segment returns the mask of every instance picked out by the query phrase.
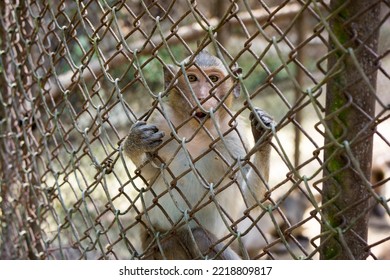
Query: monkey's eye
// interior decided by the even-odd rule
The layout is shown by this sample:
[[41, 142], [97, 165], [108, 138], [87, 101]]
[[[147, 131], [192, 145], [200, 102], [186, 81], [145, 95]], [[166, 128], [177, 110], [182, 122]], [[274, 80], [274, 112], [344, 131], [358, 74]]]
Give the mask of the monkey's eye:
[[198, 80], [196, 76], [192, 74], [190, 74], [186, 77], [188, 77], [189, 82], [194, 82]]
[[210, 75], [209, 77], [212, 82], [215, 83], [219, 80], [219, 77], [215, 75]]

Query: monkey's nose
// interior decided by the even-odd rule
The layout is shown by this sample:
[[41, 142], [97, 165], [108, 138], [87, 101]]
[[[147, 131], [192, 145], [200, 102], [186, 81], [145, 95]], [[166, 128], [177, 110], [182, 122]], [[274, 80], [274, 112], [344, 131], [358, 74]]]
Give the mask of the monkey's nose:
[[201, 111], [199, 111], [195, 113], [195, 116], [200, 119], [202, 119], [206, 117], [207, 115], [207, 114]]

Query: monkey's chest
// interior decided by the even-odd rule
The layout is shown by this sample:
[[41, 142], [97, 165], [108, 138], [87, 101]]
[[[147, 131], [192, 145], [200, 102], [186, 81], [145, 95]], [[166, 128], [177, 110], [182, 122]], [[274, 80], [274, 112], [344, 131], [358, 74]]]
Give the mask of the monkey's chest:
[[174, 154], [167, 152], [174, 150], [172, 147], [167, 147], [164, 157], [171, 175], [174, 182], [182, 185], [199, 186], [203, 187], [212, 185], [216, 186], [224, 181], [228, 181], [234, 179], [238, 166], [237, 161], [245, 156], [245, 148], [237, 141], [228, 137], [222, 141], [212, 141], [205, 137], [198, 137], [186, 143], [182, 146], [177, 148]]
[[190, 208], [207, 202], [210, 197], [215, 197], [216, 200], [224, 201], [226, 196], [230, 196], [239, 189], [234, 186], [234, 182], [239, 171], [237, 173], [237, 161], [228, 154], [224, 147], [215, 147], [199, 149], [199, 147], [187, 145], [184, 150], [184, 147], [176, 154], [174, 158], [167, 166], [167, 171], [162, 174], [164, 181], [168, 183], [172, 193], [176, 193], [175, 197], [182, 198], [184, 204]]
[[[209, 149], [199, 149], [195, 152], [187, 147], [177, 151], [171, 159], [167, 158], [166, 166], [152, 186], [153, 192], [150, 192], [149, 202], [153, 211], [160, 211], [160, 209], [165, 209], [163, 215], [149, 215], [152, 217], [158, 217], [154, 222], [164, 229], [168, 229], [174, 223], [183, 219], [183, 213], [190, 213], [208, 229], [215, 228], [215, 225], [221, 223], [220, 229], [224, 229], [221, 217], [222, 213], [215, 211], [217, 204], [220, 209], [230, 209], [232, 202], [232, 198], [236, 202], [240, 200], [241, 192], [232, 172], [238, 166], [235, 162], [221, 147]], [[235, 214], [229, 213], [230, 218]]]
[[216, 148], [198, 149], [200, 147], [188, 145], [185, 150], [183, 149], [180, 151], [172, 162], [173, 169], [177, 171], [176, 173], [177, 177], [183, 178], [183, 182], [190, 179], [193, 186], [198, 184], [205, 185], [215, 184], [223, 179], [235, 163], [233, 159], [229, 158], [225, 149], [214, 147]]
[[193, 160], [187, 157], [190, 155], [183, 152], [177, 154], [175, 159], [168, 167], [173, 172], [161, 174], [162, 181], [167, 182], [166, 186], [170, 188], [169, 193], [159, 198], [159, 204], [164, 205], [164, 209], [168, 209], [169, 215], [173, 220], [181, 220], [183, 211], [192, 212], [200, 220], [211, 224], [215, 222], [217, 214], [213, 209], [215, 208], [214, 203], [221, 205], [226, 205], [230, 197], [234, 197], [234, 191], [228, 173], [227, 164], [214, 152], [205, 153], [198, 159]]

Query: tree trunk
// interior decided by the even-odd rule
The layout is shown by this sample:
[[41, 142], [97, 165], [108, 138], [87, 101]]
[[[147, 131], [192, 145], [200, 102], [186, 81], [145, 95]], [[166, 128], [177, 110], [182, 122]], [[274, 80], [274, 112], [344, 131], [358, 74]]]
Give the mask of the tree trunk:
[[366, 259], [369, 253], [366, 249], [370, 200], [370, 181], [372, 153], [372, 142], [374, 130], [376, 72], [377, 68], [375, 53], [377, 53], [380, 4], [374, 4], [368, 0], [347, 1], [341, 0], [331, 0], [330, 6], [333, 13], [330, 19], [330, 25], [333, 35], [329, 37], [329, 45], [328, 72], [338, 73], [330, 78], [327, 84], [326, 105], [326, 131], [324, 157], [324, 169], [322, 221], [321, 254], [321, 259]]

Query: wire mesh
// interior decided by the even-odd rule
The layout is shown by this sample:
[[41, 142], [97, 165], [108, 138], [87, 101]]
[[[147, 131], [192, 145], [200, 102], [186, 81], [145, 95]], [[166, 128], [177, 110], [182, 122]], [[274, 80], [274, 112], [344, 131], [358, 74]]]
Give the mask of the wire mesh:
[[[390, 1], [238, 0], [222, 1], [186, 0], [96, 1], [5, 0], [0, 3], [1, 69], [0, 81], [1, 93], [0, 107], [1, 259], [143, 259], [170, 242], [174, 243], [180, 229], [209, 223], [199, 213], [211, 208], [224, 222], [214, 226], [219, 233], [209, 249], [216, 252], [215, 257], [231, 248], [243, 258], [262, 259], [287, 259], [352, 258], [390, 259], [389, 181], [390, 153], [389, 100], [387, 89], [390, 85]], [[164, 87], [163, 70], [173, 64], [184, 73], [191, 67], [182, 61], [206, 49], [221, 60], [229, 76], [242, 91], [230, 109], [221, 99], [214, 110], [205, 110], [208, 122], [215, 124], [215, 134], [206, 131], [205, 122], [199, 122], [193, 138], [185, 138], [181, 133], [194, 119], [193, 113], [205, 103], [197, 103], [187, 117], [175, 123], [169, 117], [169, 108], [164, 105], [179, 77], [174, 77], [172, 84]], [[161, 180], [151, 180], [139, 165], [125, 155], [124, 143], [132, 125], [141, 120], [148, 122], [156, 112], [169, 124], [166, 129], [167, 140], [156, 151], [152, 158]], [[235, 151], [233, 146], [252, 141], [249, 116], [257, 106], [273, 117], [275, 125], [267, 128], [266, 136], [272, 137], [269, 181], [253, 160], [267, 137], [247, 146], [242, 158], [228, 154]], [[249, 169], [259, 181], [264, 190], [263, 196], [251, 202], [240, 191], [250, 183], [237, 179]], [[230, 213], [233, 205], [221, 203], [219, 199], [224, 193], [233, 194], [244, 207], [236, 217]], [[200, 199], [193, 202], [180, 182], [192, 175]], [[161, 200], [180, 200], [180, 217], [173, 218]], [[169, 229], [159, 229], [151, 220], [164, 218], [170, 223]], [[225, 130], [219, 127], [218, 111], [226, 111]], [[191, 141], [208, 133], [206, 139], [195, 143], [203, 147], [198, 154]], [[165, 192], [156, 193], [156, 183], [164, 184]], [[166, 157], [160, 156], [169, 145], [175, 146]], [[249, 229], [257, 233], [256, 239], [248, 240]], [[157, 207], [161, 215], [156, 218], [149, 209]], [[178, 156], [185, 159], [180, 168], [176, 167]], [[206, 251], [196, 258], [213, 258]], [[247, 231], [239, 231], [241, 223], [247, 223]], [[189, 241], [196, 239], [196, 233], [190, 230]], [[145, 202], [148, 193], [154, 197], [153, 202]], [[218, 161], [221, 170], [216, 170], [212, 160]], [[230, 143], [232, 133], [237, 143]], [[221, 82], [212, 89], [223, 88]]]

